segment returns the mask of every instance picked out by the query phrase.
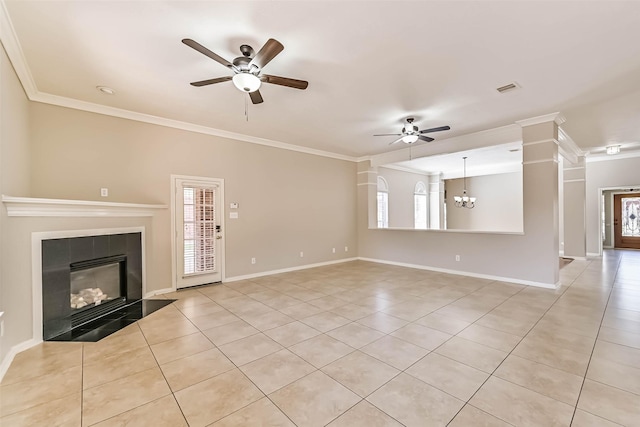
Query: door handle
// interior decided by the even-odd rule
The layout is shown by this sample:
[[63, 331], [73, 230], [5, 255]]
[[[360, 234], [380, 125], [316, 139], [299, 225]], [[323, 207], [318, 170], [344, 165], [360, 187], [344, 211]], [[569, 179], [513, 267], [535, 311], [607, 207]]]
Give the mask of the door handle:
[[215, 237], [217, 238], [216, 239], [218, 240], [222, 238], [223, 237], [219, 235]]

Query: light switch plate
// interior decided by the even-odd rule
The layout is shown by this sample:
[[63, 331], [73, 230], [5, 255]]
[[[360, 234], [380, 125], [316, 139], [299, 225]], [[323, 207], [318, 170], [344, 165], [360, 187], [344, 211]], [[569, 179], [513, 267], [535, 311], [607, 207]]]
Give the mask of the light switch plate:
[[238, 217], [238, 212], [230, 212], [229, 214], [229, 218], [232, 219], [237, 219]]

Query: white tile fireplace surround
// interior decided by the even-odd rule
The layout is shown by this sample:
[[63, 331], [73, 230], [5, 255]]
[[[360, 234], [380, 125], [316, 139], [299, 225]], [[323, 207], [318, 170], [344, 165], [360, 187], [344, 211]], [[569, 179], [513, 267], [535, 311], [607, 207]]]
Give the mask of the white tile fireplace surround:
[[[167, 205], [136, 204], [90, 201], [13, 197], [2, 195], [2, 201], [6, 208], [9, 217], [43, 217], [56, 218], [75, 217], [89, 219], [89, 223], [93, 223], [90, 218], [96, 218], [95, 224], [99, 226], [102, 218], [143, 217], [153, 217], [160, 209], [167, 209]], [[42, 245], [43, 241], [54, 239], [66, 239], [93, 236], [109, 236], [132, 233], [141, 233], [141, 269], [142, 297], [146, 292], [145, 275], [145, 226], [139, 226], [125, 227], [91, 228], [76, 230], [65, 230], [35, 231], [31, 232], [32, 268], [32, 305], [33, 331], [32, 342], [37, 343], [43, 341], [43, 313], [42, 306], [43, 302], [42, 281], [43, 268], [42, 261]]]

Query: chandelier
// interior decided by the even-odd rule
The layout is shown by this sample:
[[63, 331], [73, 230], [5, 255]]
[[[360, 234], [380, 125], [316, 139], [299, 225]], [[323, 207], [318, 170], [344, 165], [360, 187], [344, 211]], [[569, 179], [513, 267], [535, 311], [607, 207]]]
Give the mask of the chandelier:
[[464, 167], [464, 185], [463, 192], [462, 196], [454, 196], [455, 206], [459, 208], [465, 208], [472, 209], [475, 205], [476, 198], [467, 196], [466, 183], [466, 162], [467, 156], [463, 157]]

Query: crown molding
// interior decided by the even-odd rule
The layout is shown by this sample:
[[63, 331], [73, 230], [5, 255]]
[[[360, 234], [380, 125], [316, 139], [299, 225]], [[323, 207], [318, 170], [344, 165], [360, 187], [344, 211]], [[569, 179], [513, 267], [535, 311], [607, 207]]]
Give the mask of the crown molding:
[[522, 127], [530, 126], [543, 123], [551, 122], [555, 122], [558, 126], [564, 123], [567, 120], [558, 112], [553, 113], [521, 120], [514, 122], [518, 124]]
[[578, 146], [574, 141], [562, 128], [558, 127], [558, 142], [559, 146], [558, 150], [560, 155], [567, 160], [572, 164], [578, 163], [580, 157], [585, 157], [587, 153], [582, 150]]
[[355, 157], [299, 146], [269, 139], [251, 136], [190, 123], [117, 108], [39, 92], [30, 100], [39, 102], [74, 109], [146, 123], [225, 138], [297, 152], [347, 161], [356, 162]]
[[380, 167], [399, 171], [404, 172], [420, 175], [427, 177], [431, 175], [436, 175], [439, 173], [428, 173], [424, 171], [417, 169], [402, 166], [394, 164], [387, 164], [385, 165], [380, 165]]
[[29, 99], [38, 92], [34, 79], [27, 65], [27, 62], [11, 21], [4, 0], [0, 0], [0, 40], [26, 93]]
[[631, 158], [636, 158], [640, 157], [640, 149], [635, 151], [627, 152], [622, 152], [618, 154], [614, 155], [608, 155], [604, 153], [598, 154], [591, 154], [586, 157], [586, 162], [589, 163], [607, 161], [612, 161]]

